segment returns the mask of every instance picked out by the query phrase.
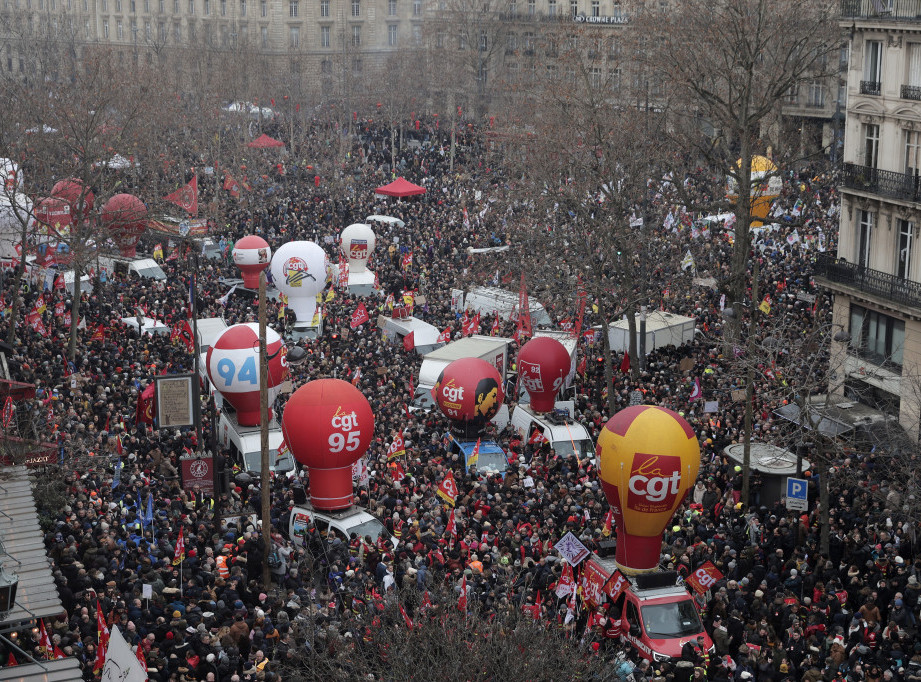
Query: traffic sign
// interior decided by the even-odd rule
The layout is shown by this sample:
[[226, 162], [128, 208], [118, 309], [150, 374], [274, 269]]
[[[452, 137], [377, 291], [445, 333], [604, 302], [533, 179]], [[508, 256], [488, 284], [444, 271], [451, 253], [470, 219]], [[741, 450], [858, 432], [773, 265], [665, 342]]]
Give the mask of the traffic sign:
[[808, 485], [806, 480], [792, 477], [788, 477], [786, 491], [786, 506], [787, 510], [802, 511], [808, 510]]

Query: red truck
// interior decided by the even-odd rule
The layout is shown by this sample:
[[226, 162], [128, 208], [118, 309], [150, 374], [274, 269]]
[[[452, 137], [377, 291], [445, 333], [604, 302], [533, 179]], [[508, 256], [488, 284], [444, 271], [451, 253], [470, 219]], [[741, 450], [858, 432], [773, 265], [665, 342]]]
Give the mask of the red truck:
[[613, 556], [604, 558], [594, 553], [585, 562], [582, 576], [583, 596], [589, 603], [598, 606], [605, 603], [613, 603], [613, 608], [608, 611], [610, 619], [621, 622], [620, 635], [623, 640], [630, 643], [644, 658], [657, 662], [680, 659], [683, 645], [703, 635], [706, 648], [713, 654], [715, 648], [700, 619], [695, 600], [684, 586], [677, 583], [678, 572], [659, 570], [634, 576], [623, 575], [617, 568]]

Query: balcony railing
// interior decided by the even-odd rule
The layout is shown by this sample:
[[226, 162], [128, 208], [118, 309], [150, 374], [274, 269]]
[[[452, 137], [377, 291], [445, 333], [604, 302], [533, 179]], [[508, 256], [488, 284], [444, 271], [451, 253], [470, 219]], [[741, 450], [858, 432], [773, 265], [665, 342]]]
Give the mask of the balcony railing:
[[903, 85], [901, 87], [901, 98], [904, 99], [917, 100], [921, 100], [921, 87], [917, 86]]
[[921, 202], [921, 178], [910, 174], [887, 171], [845, 162], [843, 170], [843, 185], [848, 188], [866, 191], [884, 197], [908, 201]]
[[896, 21], [921, 21], [921, 0], [841, 0], [841, 14], [843, 19], [858, 19]]
[[921, 283], [899, 277], [880, 271], [850, 263], [829, 253], [820, 253], [817, 257], [814, 274], [835, 283], [851, 287], [868, 294], [878, 296], [892, 302], [921, 310]]
[[860, 83], [859, 90], [860, 94], [867, 95], [880, 96], [881, 92], [881, 82], [877, 81], [866, 81], [862, 80]]

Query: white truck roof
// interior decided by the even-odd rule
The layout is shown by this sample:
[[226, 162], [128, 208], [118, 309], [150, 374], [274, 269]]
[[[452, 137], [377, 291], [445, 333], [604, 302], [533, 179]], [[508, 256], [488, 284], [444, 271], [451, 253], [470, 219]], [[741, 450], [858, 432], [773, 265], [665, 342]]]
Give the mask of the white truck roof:
[[481, 358], [491, 358], [500, 353], [506, 353], [511, 339], [478, 335], [474, 335], [450, 343], [423, 356], [423, 361], [419, 371], [419, 386], [434, 386], [442, 369], [449, 363], [462, 358], [474, 357]]
[[203, 352], [213, 345], [217, 338], [228, 326], [224, 319], [219, 317], [213, 317], [209, 318], [201, 318], [197, 320], [197, 324], [198, 340], [201, 351]]

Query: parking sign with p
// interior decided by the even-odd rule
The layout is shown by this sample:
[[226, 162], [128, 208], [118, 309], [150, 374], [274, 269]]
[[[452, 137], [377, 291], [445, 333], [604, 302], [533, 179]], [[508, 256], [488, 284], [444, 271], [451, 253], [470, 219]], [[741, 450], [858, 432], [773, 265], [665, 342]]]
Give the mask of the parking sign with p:
[[786, 506], [787, 510], [802, 511], [808, 510], [808, 484], [806, 480], [792, 477], [787, 477], [786, 500]]

